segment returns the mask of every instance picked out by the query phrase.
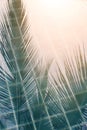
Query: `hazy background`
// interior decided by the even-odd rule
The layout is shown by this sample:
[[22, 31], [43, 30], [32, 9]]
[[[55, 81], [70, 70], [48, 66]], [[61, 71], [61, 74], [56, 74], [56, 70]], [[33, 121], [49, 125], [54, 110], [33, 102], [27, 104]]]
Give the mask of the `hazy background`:
[[77, 44], [81, 44], [85, 43], [86, 46], [87, 44], [87, 1], [85, 0], [28, 0], [24, 0], [25, 4], [26, 2], [26, 8], [28, 12], [31, 25], [32, 32], [36, 42], [41, 49], [41, 54], [43, 51], [43, 55], [45, 54], [50, 56], [61, 57], [59, 58], [63, 57], [64, 54], [66, 50], [66, 48], [69, 52], [70, 53], [73, 47], [74, 49]]

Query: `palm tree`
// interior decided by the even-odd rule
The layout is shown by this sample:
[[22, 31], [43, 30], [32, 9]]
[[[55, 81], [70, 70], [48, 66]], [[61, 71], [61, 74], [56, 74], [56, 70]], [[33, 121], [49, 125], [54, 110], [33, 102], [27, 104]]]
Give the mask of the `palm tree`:
[[[44, 65], [43, 59], [39, 57], [39, 51], [32, 38], [30, 30], [30, 26], [28, 22], [26, 12], [24, 8], [23, 4], [21, 0], [6, 0], [5, 12], [1, 11], [2, 17], [0, 21], [0, 55], [1, 59], [0, 68], [0, 130], [81, 130], [86, 129], [87, 101], [86, 93], [87, 89], [86, 83], [87, 81], [87, 60], [84, 47], [83, 48], [83, 52], [80, 47], [74, 50], [74, 58], [68, 57], [70, 56], [65, 57], [64, 66], [63, 71], [57, 62], [52, 60], [48, 62]], [[54, 71], [55, 72], [51, 71], [51, 66], [55, 66]]]

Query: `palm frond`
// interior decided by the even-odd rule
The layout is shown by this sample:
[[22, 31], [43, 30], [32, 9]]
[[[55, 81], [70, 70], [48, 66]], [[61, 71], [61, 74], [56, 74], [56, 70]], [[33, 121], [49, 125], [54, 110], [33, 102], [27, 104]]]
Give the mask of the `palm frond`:
[[[18, 128], [20, 124], [26, 125], [29, 121], [31, 121], [33, 122], [33, 126], [36, 130], [35, 124], [33, 118], [32, 112], [31, 110], [28, 96], [27, 91], [30, 91], [28, 87], [27, 90], [25, 85], [24, 87], [24, 82], [23, 80], [26, 74], [26, 69], [27, 63], [25, 67], [25, 61], [29, 60], [27, 54], [26, 47], [28, 50], [31, 43], [30, 37], [26, 35], [26, 37], [24, 36], [26, 32], [26, 30], [29, 35], [29, 31], [27, 27], [25, 27], [26, 23], [25, 24], [24, 16], [26, 19], [25, 15], [21, 2], [21, 0], [18, 1], [13, 1], [10, 3], [8, 3], [8, 11], [4, 18], [4, 22], [0, 25], [2, 25], [1, 34], [1, 53], [12, 75], [12, 79], [8, 76], [4, 76], [6, 77], [3, 79], [4, 84], [6, 84], [7, 88], [8, 89], [4, 88], [0, 90], [1, 91], [0, 95], [3, 91], [3, 97], [7, 98], [5, 99], [7, 100], [3, 99], [1, 103], [5, 102], [3, 107], [5, 108], [6, 107], [7, 109], [4, 111], [8, 110], [6, 113], [5, 118], [2, 113], [1, 124], [4, 119], [8, 123], [3, 124], [4, 128], [7, 129], [11, 127], [15, 127], [16, 129], [20, 129]], [[37, 51], [33, 52], [33, 48], [31, 48], [31, 53], [29, 50], [29, 53], [30, 57], [32, 52], [34, 53]], [[7, 115], [9, 116], [7, 117], [9, 118], [5, 119]], [[1, 83], [1, 88], [3, 87]], [[10, 111], [11, 114], [9, 114], [9, 111]], [[10, 122], [13, 122], [11, 125]], [[18, 4], [18, 8], [16, 8], [17, 6]], [[23, 70], [22, 72], [22, 68], [24, 68]], [[5, 96], [7, 93], [7, 97]], [[9, 105], [11, 108], [9, 109]], [[10, 79], [8, 80], [8, 77]], [[29, 74], [29, 69], [28, 72]], [[8, 96], [8, 101], [7, 99]], [[23, 22], [24, 19], [24, 23]], [[26, 39], [26, 43], [25, 41]], [[30, 85], [29, 83], [28, 85]], [[1, 129], [3, 129], [2, 127]], [[33, 55], [32, 56], [33, 58]], [[2, 84], [2, 81], [1, 82]], [[3, 117], [3, 120], [2, 119]]]
[[[61, 70], [61, 68], [56, 61], [55, 64], [57, 64], [53, 66], [56, 66], [54, 70], [55, 74], [53, 73], [50, 74], [50, 84], [51, 86], [49, 90], [50, 95], [51, 99], [51, 104], [52, 106], [56, 105], [57, 106], [52, 114], [54, 113], [55, 115], [56, 113], [58, 114], [58, 118], [55, 120], [61, 120], [61, 118], [62, 116], [64, 121], [63, 121], [60, 127], [58, 126], [59, 130], [60, 129], [65, 129], [78, 130], [82, 129], [81, 130], [86, 128], [87, 116], [87, 110], [86, 112], [87, 106], [87, 84], [86, 86], [87, 80], [87, 72], [86, 74], [87, 69], [87, 65], [86, 48], [84, 44], [82, 45], [84, 46], [77, 46], [73, 51], [73, 55], [68, 55], [66, 51], [66, 53], [64, 61], [64, 65], [63, 66]], [[52, 111], [52, 109], [50, 106], [50, 111]], [[60, 111], [58, 113], [58, 110], [62, 110]], [[55, 124], [57, 125], [58, 123]], [[56, 128], [57, 126], [55, 127]]]
[[[13, 128], [18, 130], [21, 129], [29, 129], [34, 130], [38, 129], [38, 127], [36, 123], [36, 121], [42, 119], [43, 115], [48, 117], [48, 123], [50, 128], [52, 128], [52, 124], [49, 115], [47, 108], [44, 101], [44, 97], [42, 93], [43, 85], [45, 90], [46, 89], [48, 72], [50, 65], [48, 65], [48, 68], [43, 70], [43, 77], [41, 80], [39, 74], [37, 78], [37, 75], [38, 61], [38, 50], [34, 43], [33, 42], [30, 32], [30, 27], [27, 21], [26, 11], [25, 11], [21, 0], [17, 0], [13, 1], [9, 0], [7, 5], [6, 12], [4, 15], [3, 19], [1, 22], [1, 27], [0, 34], [1, 38], [0, 42], [1, 50], [1, 54], [4, 60], [5, 66], [7, 66], [6, 73], [3, 68], [1, 68], [0, 77], [0, 87], [1, 85], [0, 94], [0, 98], [2, 95], [1, 104], [1, 112], [4, 111], [2, 114], [0, 121], [1, 126], [0, 127], [2, 129], [11, 129]], [[40, 120], [39, 128], [39, 130], [41, 125], [41, 121]], [[8, 123], [4, 123], [3, 121], [7, 122]], [[9, 116], [8, 117], [8, 118], [5, 117]]]
[[[87, 116], [87, 87], [86, 82], [87, 84], [87, 63], [86, 50], [84, 46], [75, 48], [73, 51], [73, 56], [68, 56], [66, 53], [63, 67], [61, 68], [57, 62], [50, 61], [44, 64], [44, 60], [40, 59], [38, 47], [35, 44], [31, 35], [30, 26], [28, 21], [26, 12], [23, 5], [22, 0], [8, 0], [10, 1], [5, 0], [6, 2], [5, 11], [1, 11], [2, 17], [0, 21], [0, 56], [2, 63], [0, 63], [0, 129], [3, 130], [61, 130], [82, 130], [86, 128]], [[54, 71], [50, 70], [53, 65]]]

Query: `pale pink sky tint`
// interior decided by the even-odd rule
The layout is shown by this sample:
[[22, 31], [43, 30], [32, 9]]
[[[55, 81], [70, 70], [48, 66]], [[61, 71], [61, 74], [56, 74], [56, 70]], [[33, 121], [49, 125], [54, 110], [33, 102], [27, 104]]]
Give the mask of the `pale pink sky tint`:
[[72, 47], [75, 47], [75, 45], [80, 44], [80, 45], [84, 42], [86, 45], [87, 43], [87, 4], [86, 0], [61, 0], [61, 3], [60, 0], [25, 0], [27, 4], [26, 4], [28, 8], [29, 12], [29, 17], [31, 21], [31, 26], [34, 38], [42, 49], [40, 50], [43, 50], [43, 54], [45, 51], [45, 54], [53, 55], [54, 52], [56, 54], [54, 55], [61, 56], [67, 47], [70, 52], [70, 48], [72, 51]]

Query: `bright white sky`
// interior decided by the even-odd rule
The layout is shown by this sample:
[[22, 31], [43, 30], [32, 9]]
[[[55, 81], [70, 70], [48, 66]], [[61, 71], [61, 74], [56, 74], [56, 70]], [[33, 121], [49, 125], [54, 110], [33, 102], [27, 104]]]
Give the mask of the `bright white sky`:
[[84, 41], [86, 44], [87, 40], [87, 4], [86, 0], [28, 0], [23, 0], [26, 1], [29, 12], [29, 17], [31, 21], [31, 26], [33, 33], [34, 36], [36, 40], [39, 44], [43, 51], [43, 52], [47, 52], [47, 53], [52, 55], [52, 50], [57, 54], [58, 52], [58, 55], [61, 55], [65, 49], [66, 48], [70, 49], [74, 44], [78, 44], [78, 43], [82, 44]]

